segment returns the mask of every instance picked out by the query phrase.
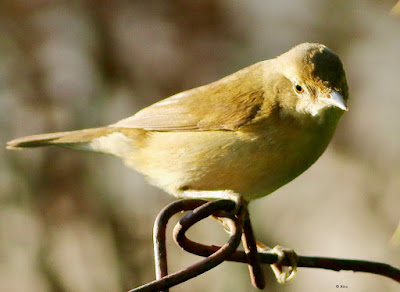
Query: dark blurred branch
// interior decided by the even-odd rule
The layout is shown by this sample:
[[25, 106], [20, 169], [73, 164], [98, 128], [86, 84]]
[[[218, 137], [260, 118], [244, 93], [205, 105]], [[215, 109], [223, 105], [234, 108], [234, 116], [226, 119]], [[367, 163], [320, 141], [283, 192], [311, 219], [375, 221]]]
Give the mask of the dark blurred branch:
[[[156, 269], [156, 280], [128, 292], [159, 291], [168, 291], [167, 289], [199, 275], [215, 267], [224, 261], [231, 261], [249, 264], [253, 285], [261, 290], [264, 286], [264, 279], [260, 272], [259, 262], [265, 264], [273, 264], [278, 262], [278, 255], [265, 252], [254, 252], [255, 239], [251, 228], [246, 203], [235, 206], [233, 201], [221, 200], [210, 202], [202, 200], [181, 200], [172, 203], [163, 209], [157, 217], [154, 228], [154, 245]], [[385, 276], [400, 283], [400, 270], [387, 264], [383, 263], [360, 260], [343, 259], [319, 257], [298, 256], [297, 266], [302, 267], [328, 269], [336, 271], [349, 270], [356, 272], [365, 272]], [[226, 218], [230, 220], [229, 230], [231, 235], [227, 243], [223, 247], [206, 245], [192, 241], [185, 236], [185, 232], [196, 223], [211, 215], [220, 218]], [[167, 269], [167, 254], [165, 240], [166, 225], [173, 215], [180, 212], [194, 210], [184, 216], [174, 228], [174, 240], [183, 249], [189, 252], [206, 258], [188, 267], [169, 275]], [[246, 251], [237, 251], [242, 233], [244, 238], [243, 242]], [[284, 258], [279, 264], [286, 266], [290, 266], [289, 258]], [[236, 214], [231, 213], [236, 210]]]

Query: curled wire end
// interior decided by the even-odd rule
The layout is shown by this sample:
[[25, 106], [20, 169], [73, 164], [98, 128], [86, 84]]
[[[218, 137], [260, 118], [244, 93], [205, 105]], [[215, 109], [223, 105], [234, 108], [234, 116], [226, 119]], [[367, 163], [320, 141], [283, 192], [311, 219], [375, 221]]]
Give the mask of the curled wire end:
[[[154, 228], [154, 245], [155, 251], [156, 273], [157, 279], [151, 282], [130, 291], [128, 292], [161, 291], [168, 291], [167, 289], [184, 282], [205, 272], [215, 267], [227, 259], [237, 248], [240, 243], [243, 223], [242, 215], [236, 216], [231, 212], [237, 209], [234, 202], [226, 200], [221, 200], [209, 202], [202, 200], [182, 200], [172, 203], [162, 210], [156, 220]], [[194, 210], [183, 217], [174, 228], [174, 239], [181, 247], [193, 244], [198, 244], [186, 238], [185, 233], [191, 226], [209, 216], [217, 214], [232, 221], [231, 228], [231, 234], [227, 243], [200, 261], [190, 266], [172, 274], [168, 274], [167, 265], [165, 238], [166, 225], [168, 221], [173, 215], [182, 211]]]

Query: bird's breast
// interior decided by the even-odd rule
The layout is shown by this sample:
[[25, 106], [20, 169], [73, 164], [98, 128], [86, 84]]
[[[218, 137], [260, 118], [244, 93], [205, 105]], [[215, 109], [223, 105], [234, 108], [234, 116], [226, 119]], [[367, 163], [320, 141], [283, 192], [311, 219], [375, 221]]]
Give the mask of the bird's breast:
[[313, 129], [298, 127], [286, 127], [271, 127], [262, 131], [226, 131], [170, 132], [154, 132], [149, 135], [146, 145], [131, 155], [126, 161], [128, 165], [132, 166], [147, 176], [150, 181], [174, 195], [178, 195], [184, 190], [231, 190], [242, 195], [249, 200], [267, 195], [299, 175], [315, 162], [325, 149], [330, 139], [331, 133], [325, 133], [319, 129]]

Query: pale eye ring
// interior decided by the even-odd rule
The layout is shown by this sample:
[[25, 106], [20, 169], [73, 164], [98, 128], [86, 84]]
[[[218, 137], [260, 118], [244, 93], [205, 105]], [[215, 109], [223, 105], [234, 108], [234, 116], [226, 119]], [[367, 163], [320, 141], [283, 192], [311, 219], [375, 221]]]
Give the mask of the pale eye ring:
[[303, 87], [298, 84], [295, 84], [295, 91], [299, 94], [303, 93], [304, 91]]

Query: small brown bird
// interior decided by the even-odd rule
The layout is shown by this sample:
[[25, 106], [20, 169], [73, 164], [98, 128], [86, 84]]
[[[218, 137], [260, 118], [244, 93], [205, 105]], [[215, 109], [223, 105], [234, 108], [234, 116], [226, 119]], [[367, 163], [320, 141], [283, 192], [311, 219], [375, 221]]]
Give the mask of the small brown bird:
[[324, 45], [311, 43], [303, 43], [274, 59], [259, 62], [212, 83], [174, 95], [143, 109], [134, 115], [109, 126], [75, 131], [45, 134], [19, 138], [8, 143], [9, 149], [55, 145], [77, 149], [111, 154], [121, 158], [129, 166], [144, 174], [151, 182], [177, 197], [192, 198], [233, 198], [241, 196], [247, 201], [265, 196], [297, 177], [314, 163], [326, 148], [342, 115], [347, 109], [348, 89], [345, 73], [340, 58]]

